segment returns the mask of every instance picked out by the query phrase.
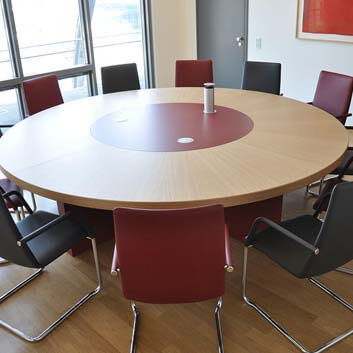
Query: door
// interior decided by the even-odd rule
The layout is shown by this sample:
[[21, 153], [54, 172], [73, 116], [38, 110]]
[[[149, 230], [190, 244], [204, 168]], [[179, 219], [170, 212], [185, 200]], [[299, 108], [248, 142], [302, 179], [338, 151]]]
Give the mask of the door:
[[217, 87], [240, 88], [241, 84], [244, 61], [246, 60], [247, 42], [247, 0], [197, 0], [197, 15], [198, 59], [213, 59], [214, 79]]

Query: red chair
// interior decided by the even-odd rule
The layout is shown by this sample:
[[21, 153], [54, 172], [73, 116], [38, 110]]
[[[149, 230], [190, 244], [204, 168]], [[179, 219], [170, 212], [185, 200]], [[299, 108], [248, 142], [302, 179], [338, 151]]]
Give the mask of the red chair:
[[203, 87], [204, 83], [213, 82], [213, 69], [212, 60], [177, 60], [176, 64], [175, 87]]
[[219, 351], [223, 353], [223, 346], [220, 323], [220, 312], [225, 286], [225, 270], [232, 271], [230, 246], [225, 224], [223, 206], [217, 205], [190, 209], [162, 210], [145, 210], [118, 208], [114, 210], [114, 215], [116, 246], [112, 266], [112, 274], [120, 273], [121, 282], [124, 296], [132, 302], [132, 309], [134, 313], [134, 325], [130, 352], [135, 352], [139, 313], [135, 301], [158, 304], [189, 303], [203, 301], [219, 297], [215, 312]]
[[352, 114], [348, 114], [351, 102], [353, 90], [353, 77], [336, 73], [324, 71], [321, 71], [318, 82], [314, 99], [311, 104], [331, 114], [344, 124], [348, 116]]
[[56, 75], [48, 75], [23, 82], [23, 87], [24, 93], [28, 114], [32, 115], [44, 110], [64, 103]]
[[[23, 88], [27, 109], [28, 115], [33, 115], [44, 110], [64, 103], [56, 75], [48, 75], [29, 80], [23, 82]], [[34, 211], [37, 208], [35, 198], [33, 193], [31, 193], [33, 204]]]
[[[309, 103], [329, 113], [334, 116], [344, 125], [345, 125], [347, 117], [351, 116], [353, 114], [349, 114], [349, 110], [351, 102], [353, 90], [353, 77], [336, 73], [324, 71], [321, 71], [318, 82], [313, 102]], [[353, 155], [353, 151], [350, 147], [346, 152], [345, 157], [340, 166], [329, 174], [340, 174], [344, 168], [347, 162]], [[306, 192], [311, 195], [318, 196], [318, 193], [311, 191], [311, 186], [319, 185], [319, 192], [320, 194], [325, 180], [323, 177], [319, 182], [316, 182], [308, 186]], [[349, 174], [346, 169], [346, 174]]]

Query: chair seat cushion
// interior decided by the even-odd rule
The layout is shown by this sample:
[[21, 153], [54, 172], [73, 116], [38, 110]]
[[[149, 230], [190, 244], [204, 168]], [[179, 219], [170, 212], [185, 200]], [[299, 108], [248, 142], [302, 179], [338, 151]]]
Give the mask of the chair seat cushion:
[[[11, 181], [9, 179], [5, 178], [6, 179], [0, 179], [0, 187], [5, 193], [11, 191], [17, 191], [21, 193], [22, 195], [22, 189], [21, 189], [15, 184]], [[15, 195], [11, 195], [13, 196], [10, 196], [11, 202], [5, 199], [5, 203], [8, 209], [12, 209], [10, 208], [16, 209], [19, 207], [23, 206], [23, 204], [20, 198]]]
[[[296, 242], [274, 229], [270, 227], [258, 233], [257, 233], [252, 243], [254, 247], [264, 253], [275, 262], [298, 278], [304, 278], [306, 275], [306, 266], [312, 254], [312, 252]], [[309, 243], [314, 244], [323, 223], [316, 218], [309, 215], [304, 215], [291, 220], [280, 223], [282, 227], [288, 230]]]
[[[27, 243], [34, 256], [41, 267], [46, 266], [71, 248], [88, 235], [86, 230], [78, 223], [69, 219], [67, 219], [52, 227]], [[29, 234], [57, 218], [57, 215], [42, 211], [38, 211], [28, 216], [23, 220], [17, 223], [17, 226], [20, 232], [23, 237]]]

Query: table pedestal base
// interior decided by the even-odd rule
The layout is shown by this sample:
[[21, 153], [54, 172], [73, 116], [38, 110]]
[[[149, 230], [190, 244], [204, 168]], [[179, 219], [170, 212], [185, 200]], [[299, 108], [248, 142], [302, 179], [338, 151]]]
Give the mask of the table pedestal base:
[[[238, 240], [243, 241], [249, 230], [253, 222], [256, 218], [261, 216], [269, 218], [276, 222], [281, 222], [282, 206], [283, 196], [249, 204], [225, 208], [225, 216], [226, 222], [229, 228], [230, 235]], [[66, 212], [72, 211], [75, 218], [85, 223], [92, 231], [96, 236], [97, 244], [113, 238], [114, 238], [114, 228], [112, 211], [91, 209], [67, 204], [58, 203], [59, 214]], [[84, 251], [90, 248], [90, 242], [83, 241], [70, 250], [70, 254], [76, 256], [80, 254]]]
[[280, 222], [282, 215], [282, 209], [283, 195], [275, 198], [248, 204], [225, 208], [225, 219], [229, 229], [229, 234], [233, 237], [243, 242], [249, 231], [252, 224], [257, 217], [266, 217], [270, 219], [275, 222]]
[[[96, 240], [97, 244], [101, 243], [110, 239], [114, 238], [114, 225], [112, 211], [87, 208], [67, 204], [59, 203], [58, 201], [58, 205], [59, 215], [69, 211], [73, 212], [73, 217], [87, 226], [89, 231], [96, 236]], [[90, 241], [84, 240], [77, 245], [68, 252], [73, 256], [76, 256], [87, 250], [91, 249]]]

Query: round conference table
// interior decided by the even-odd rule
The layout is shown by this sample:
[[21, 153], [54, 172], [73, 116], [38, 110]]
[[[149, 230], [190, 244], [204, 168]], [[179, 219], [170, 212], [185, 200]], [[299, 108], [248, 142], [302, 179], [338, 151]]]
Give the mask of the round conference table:
[[58, 201], [62, 210], [73, 208], [84, 210], [106, 218], [114, 207], [159, 208], [189, 207], [212, 204], [223, 204], [230, 212], [226, 218], [232, 223], [230, 213], [237, 209], [238, 213], [230, 229], [235, 229], [246, 213], [249, 218], [247, 225], [254, 216], [265, 215], [279, 220], [283, 194], [302, 187], [329, 173], [338, 165], [348, 145], [348, 135], [343, 126], [332, 116], [314, 107], [288, 98], [256, 92], [217, 88], [215, 92], [216, 114], [203, 114], [203, 88], [166, 88], [132, 91], [91, 97], [63, 104], [34, 115], [11, 128], [0, 140], [0, 168], [5, 175], [21, 187], [40, 195]]

